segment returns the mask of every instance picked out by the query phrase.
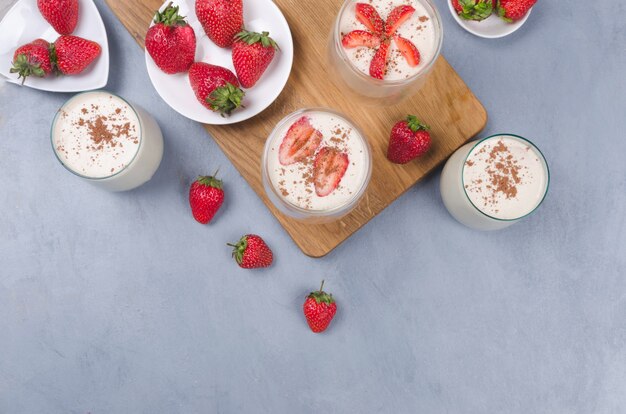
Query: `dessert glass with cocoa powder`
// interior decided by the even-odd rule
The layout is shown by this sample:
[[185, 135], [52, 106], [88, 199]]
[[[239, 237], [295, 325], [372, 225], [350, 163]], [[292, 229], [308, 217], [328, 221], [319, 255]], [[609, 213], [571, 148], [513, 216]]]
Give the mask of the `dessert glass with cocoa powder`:
[[[299, 110], [283, 118], [270, 134], [266, 142], [261, 165], [263, 182], [266, 194], [279, 211], [290, 217], [311, 223], [322, 223], [337, 220], [352, 210], [362, 198], [370, 181], [372, 169], [372, 157], [368, 142], [361, 130], [344, 115], [327, 108], [309, 108]], [[292, 126], [297, 123], [303, 123], [321, 135], [319, 143], [305, 158], [287, 165], [283, 164], [280, 157], [281, 146]], [[328, 194], [320, 196], [316, 184], [316, 158], [325, 147], [348, 158], [347, 167], [339, 182], [338, 186]]]
[[443, 169], [440, 184], [441, 195], [445, 206], [453, 217], [466, 226], [481, 230], [495, 230], [507, 227], [535, 211], [543, 201], [548, 191], [550, 176], [547, 163], [542, 153], [533, 143], [522, 137], [512, 134], [498, 134], [464, 145], [450, 157]]
[[124, 191], [137, 187], [149, 180], [156, 171], [161, 161], [163, 152], [163, 140], [160, 128], [152, 116], [118, 96], [106, 91], [91, 91], [78, 94], [71, 98], [58, 110], [51, 127], [51, 142], [56, 157], [67, 170], [87, 181], [110, 191]]
[[[431, 0], [346, 0], [339, 12], [331, 31], [328, 48], [328, 56], [332, 70], [328, 71], [338, 85], [362, 102], [371, 105], [394, 104], [414, 94], [423, 86], [441, 51], [443, 38], [443, 29], [440, 14]], [[359, 47], [355, 48], [347, 48], [341, 43], [344, 35], [356, 30], [370, 31], [356, 18], [356, 3], [366, 3], [375, 8], [382, 20], [386, 21], [390, 13], [398, 6], [412, 6], [415, 10], [412, 15], [398, 27], [396, 34], [414, 44], [419, 52], [420, 58], [417, 66], [410, 66], [402, 54], [393, 38], [382, 35], [381, 39], [390, 43], [385, 73], [383, 79], [372, 78], [369, 73], [370, 64], [378, 48]]]

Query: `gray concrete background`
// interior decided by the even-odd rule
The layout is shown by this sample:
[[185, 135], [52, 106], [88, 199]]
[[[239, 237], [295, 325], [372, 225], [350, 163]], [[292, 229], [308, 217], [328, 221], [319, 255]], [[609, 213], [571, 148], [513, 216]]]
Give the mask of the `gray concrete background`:
[[[488, 109], [490, 121], [482, 135], [510, 131], [534, 140], [548, 158], [553, 179], [548, 198], [535, 215], [501, 232], [482, 233], [463, 228], [448, 215], [438, 194], [439, 171], [416, 186], [330, 255], [317, 261], [302, 254], [200, 125], [179, 116], [158, 97], [146, 74], [142, 51], [101, 0], [96, 0], [111, 40], [111, 75], [107, 88], [148, 109], [160, 122], [167, 142], [163, 162], [154, 179], [136, 191], [113, 195], [87, 185], [65, 171], [53, 155], [47, 134], [55, 110], [69, 97], [3, 84], [0, 93], [0, 414], [111, 413], [626, 413], [626, 120], [626, 6], [616, 1], [583, 9], [541, 1], [524, 27], [504, 40], [486, 40], [467, 34], [453, 21], [443, 0], [437, 1], [445, 23], [444, 54]], [[186, 205], [188, 184], [196, 174], [212, 172], [219, 165], [226, 184], [227, 201], [213, 224], [204, 227], [194, 222]], [[226, 243], [247, 232], [260, 233], [276, 252], [275, 266], [262, 272], [243, 271], [233, 265]], [[339, 312], [326, 334], [310, 333], [301, 314], [302, 298], [322, 280], [338, 300]]]

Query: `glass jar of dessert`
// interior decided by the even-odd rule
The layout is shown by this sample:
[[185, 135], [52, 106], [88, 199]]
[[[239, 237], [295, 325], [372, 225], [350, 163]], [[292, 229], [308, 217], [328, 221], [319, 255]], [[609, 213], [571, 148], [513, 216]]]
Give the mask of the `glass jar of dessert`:
[[319, 223], [337, 220], [352, 210], [363, 196], [369, 183], [372, 170], [372, 157], [368, 142], [361, 130], [351, 121], [343, 115], [327, 108], [311, 108], [298, 110], [282, 119], [270, 134], [266, 142], [261, 165], [264, 188], [269, 199], [285, 215], [311, 223]]
[[56, 114], [51, 127], [51, 142], [56, 157], [67, 170], [87, 181], [110, 191], [121, 191], [133, 189], [148, 181], [156, 171], [161, 161], [163, 153], [163, 140], [161, 131], [154, 118], [136, 105], [132, 105], [122, 98], [107, 91], [90, 91], [75, 95], [62, 106]]
[[495, 230], [507, 227], [535, 211], [545, 198], [548, 190], [550, 178], [547, 162], [539, 149], [525, 138], [511, 134], [498, 134], [464, 145], [450, 157], [443, 169], [440, 184], [441, 195], [445, 206], [453, 217], [466, 226], [481, 230]]
[[346, 0], [341, 8], [331, 31], [328, 53], [332, 69], [331, 73], [339, 85], [358, 97], [365, 103], [374, 104], [394, 104], [415, 93], [423, 86], [441, 51], [443, 35], [442, 24], [438, 10], [430, 0], [393, 0], [389, 1], [377, 0]]

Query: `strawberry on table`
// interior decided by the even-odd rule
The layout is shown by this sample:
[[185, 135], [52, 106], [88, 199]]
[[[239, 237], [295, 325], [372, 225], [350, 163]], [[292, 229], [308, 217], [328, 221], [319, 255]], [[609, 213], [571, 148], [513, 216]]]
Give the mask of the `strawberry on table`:
[[189, 200], [192, 213], [195, 220], [202, 224], [206, 224], [211, 221], [221, 206], [224, 200], [223, 181], [218, 179], [214, 176], [200, 176], [194, 181], [190, 187], [189, 196]]
[[399, 164], [404, 164], [424, 154], [430, 149], [431, 143], [431, 138], [428, 131], [429, 127], [421, 122], [413, 115], [408, 115], [406, 119], [398, 122], [392, 128], [387, 154], [387, 158], [392, 162]]
[[74, 75], [82, 72], [101, 54], [101, 47], [97, 42], [91, 41], [77, 36], [67, 35], [62, 35], [54, 43], [51, 49], [51, 59], [56, 68], [64, 75]]
[[420, 54], [416, 46], [409, 40], [395, 34], [393, 38], [397, 47], [409, 65], [409, 66], [414, 67], [418, 65], [420, 61]]
[[53, 70], [52, 63], [50, 59], [50, 43], [42, 39], [37, 39], [27, 44], [18, 47], [14, 53], [13, 60], [13, 65], [9, 73], [18, 73], [18, 79], [22, 77], [22, 84], [28, 76], [44, 77], [50, 74]]
[[355, 7], [355, 11], [357, 20], [367, 27], [369, 31], [378, 36], [382, 35], [384, 28], [384, 23], [382, 19], [376, 10], [372, 5], [365, 3], [357, 3]]
[[79, 0], [37, 0], [37, 5], [43, 17], [54, 29], [58, 33], [62, 35], [68, 35], [72, 33], [77, 25], [79, 13]]
[[221, 47], [228, 47], [232, 45], [235, 35], [241, 31], [243, 27], [243, 5], [242, 0], [196, 0], [195, 7], [196, 15], [208, 37], [216, 44]]
[[497, 0], [497, 13], [504, 21], [511, 22], [522, 19], [535, 4], [537, 0]]
[[269, 36], [269, 32], [264, 31], [260, 33], [243, 30], [235, 36], [235, 40], [232, 46], [232, 58], [234, 67], [241, 85], [245, 88], [250, 88], [254, 86], [268, 67], [272, 60], [278, 47], [275, 41]]
[[454, 8], [458, 15], [463, 19], [480, 21], [485, 19], [491, 15], [493, 10], [493, 0], [451, 0]]
[[145, 40], [145, 47], [155, 63], [162, 71], [168, 74], [172, 74], [187, 71], [194, 61], [196, 46], [196, 38], [193, 28], [187, 24], [185, 17], [178, 14], [179, 6], [174, 6], [173, 7], [171, 1], [166, 8], [161, 12], [157, 11], [154, 18], [154, 25], [148, 29]]
[[392, 10], [387, 18], [385, 25], [386, 31], [386, 36], [393, 36], [399, 27], [408, 19], [412, 16], [415, 10], [412, 6], [408, 5], [400, 5]]
[[319, 333], [325, 331], [337, 312], [337, 306], [332, 294], [329, 294], [323, 291], [324, 282], [323, 279], [319, 290], [310, 293], [307, 297], [303, 305], [303, 311], [308, 324], [311, 330], [315, 333]]
[[305, 159], [314, 155], [316, 150], [320, 145], [323, 138], [322, 133], [311, 125], [310, 120], [307, 116], [303, 116], [291, 125], [283, 139], [279, 148], [279, 162], [283, 165], [288, 165], [305, 160]]
[[239, 83], [236, 76], [229, 70], [223, 67], [202, 62], [196, 62], [191, 65], [188, 76], [193, 90], [199, 102], [207, 108], [215, 112], [219, 112], [222, 116], [229, 115], [234, 110], [241, 106], [241, 102], [245, 94], [239, 87]]
[[235, 244], [227, 244], [233, 248], [232, 256], [240, 267], [248, 269], [269, 267], [272, 263], [273, 259], [273, 254], [271, 250], [260, 236], [252, 234], [246, 234]]
[[313, 178], [316, 194], [320, 197], [324, 197], [329, 195], [337, 188], [347, 169], [349, 164], [349, 158], [347, 154], [341, 152], [337, 149], [332, 147], [323, 147], [317, 154], [314, 161], [313, 170]]

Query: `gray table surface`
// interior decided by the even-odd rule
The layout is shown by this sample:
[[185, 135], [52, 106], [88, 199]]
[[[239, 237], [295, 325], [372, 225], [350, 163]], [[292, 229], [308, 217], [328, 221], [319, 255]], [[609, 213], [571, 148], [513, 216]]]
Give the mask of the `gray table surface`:
[[[549, 195], [536, 214], [506, 230], [493, 233], [474, 232], [456, 223], [446, 212], [439, 195], [439, 170], [416, 186], [323, 260], [304, 256], [200, 125], [178, 115], [159, 98], [146, 75], [143, 53], [102, 0], [96, 1], [110, 35], [111, 73], [107, 88], [148, 109], [159, 121], [165, 136], [165, 156], [152, 182], [134, 191], [116, 195], [94, 188], [66, 172], [53, 155], [47, 134], [54, 112], [70, 95], [46, 93], [3, 83], [0, 89], [0, 414], [81, 413], [626, 413], [626, 75], [626, 5], [621, 2], [573, 11], [550, 1], [541, 1], [524, 27], [504, 40], [484, 40], [466, 33], [453, 21], [443, 0], [438, 0], [445, 26], [444, 54], [485, 105], [491, 117], [482, 135], [510, 131], [531, 138], [545, 153], [553, 173]], [[187, 203], [188, 184], [196, 174], [212, 172], [218, 165], [226, 184], [227, 201], [213, 224], [203, 227], [192, 220]], [[275, 251], [276, 262], [268, 271], [246, 271], [235, 266], [225, 245], [247, 231], [261, 234]], [[301, 312], [302, 298], [324, 278], [340, 307], [329, 330], [317, 336], [308, 330]]]

